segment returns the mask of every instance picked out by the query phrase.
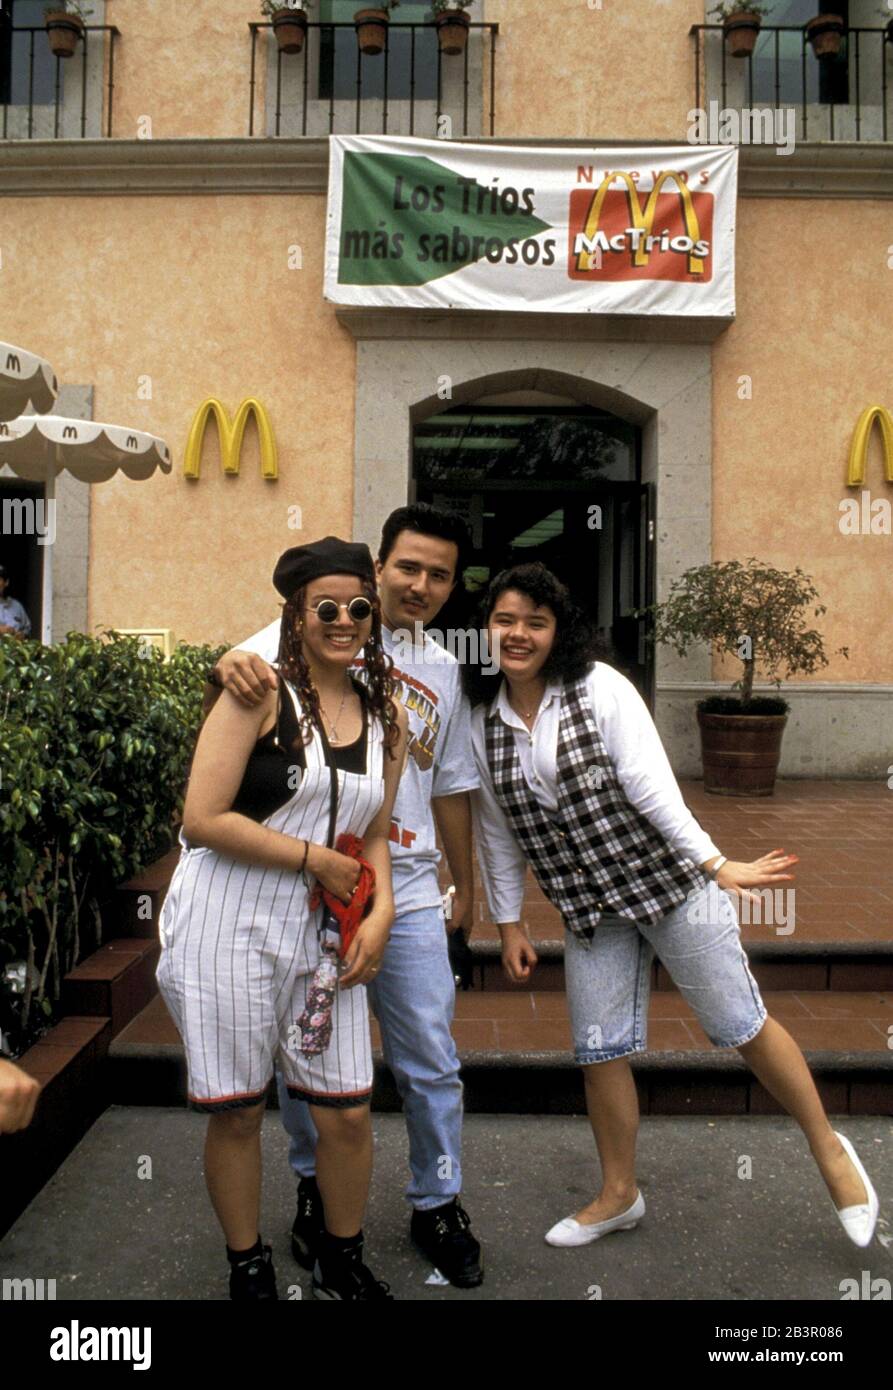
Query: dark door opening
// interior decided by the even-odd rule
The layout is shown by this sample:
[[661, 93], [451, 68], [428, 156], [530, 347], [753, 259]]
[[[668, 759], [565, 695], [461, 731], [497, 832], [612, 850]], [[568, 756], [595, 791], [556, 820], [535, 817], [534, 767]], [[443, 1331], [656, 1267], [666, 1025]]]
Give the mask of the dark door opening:
[[31, 637], [37, 639], [41, 638], [43, 581], [43, 552], [37, 541], [36, 529], [33, 520], [38, 504], [44, 496], [44, 485], [13, 479], [0, 479], [0, 562], [7, 571], [9, 581], [8, 596], [17, 599], [25, 609], [31, 622]]
[[582, 406], [545, 410], [533, 407], [453, 407], [419, 424], [414, 431], [413, 484], [415, 497], [461, 513], [472, 532], [474, 555], [463, 586], [457, 589], [437, 619], [439, 629], [466, 627], [473, 621], [480, 591], [502, 567], [540, 559], [559, 576], [594, 620], [613, 660], [653, 708], [653, 663], [642, 620], [632, 616], [633, 610], [653, 602], [653, 489], [641, 482], [641, 437], [638, 428], [606, 412]]

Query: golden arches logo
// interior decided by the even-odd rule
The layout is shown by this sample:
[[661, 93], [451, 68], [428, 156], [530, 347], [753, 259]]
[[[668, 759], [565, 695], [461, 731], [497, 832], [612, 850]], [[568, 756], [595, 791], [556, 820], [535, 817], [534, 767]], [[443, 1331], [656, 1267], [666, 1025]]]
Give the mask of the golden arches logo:
[[875, 405], [866, 408], [860, 416], [855, 428], [849, 452], [847, 482], [847, 487], [860, 487], [864, 485], [866, 476], [868, 451], [874, 427], [876, 423], [880, 431], [885, 461], [885, 478], [888, 483], [893, 483], [893, 415], [885, 406]]
[[223, 473], [229, 475], [239, 475], [242, 444], [249, 415], [253, 414], [256, 423], [260, 448], [261, 474], [264, 479], [273, 480], [278, 479], [278, 460], [274, 436], [265, 408], [256, 398], [247, 398], [242, 401], [232, 423], [225, 408], [218, 398], [207, 398], [195, 413], [187, 441], [184, 459], [184, 477], [199, 480], [202, 443], [209, 419], [213, 416], [217, 424]]
[[[642, 210], [636, 184], [630, 174], [622, 170], [606, 174], [592, 200], [584, 228], [584, 236], [591, 243], [598, 231], [606, 198], [614, 181], [619, 179], [624, 182], [630, 214], [630, 227], [639, 233], [633, 254], [633, 264], [637, 267], [647, 267], [651, 253], [645, 238], [652, 236], [658, 198], [666, 182], [671, 179], [675, 180], [682, 205], [686, 232], [692, 243], [692, 248], [688, 253], [688, 269], [691, 274], [705, 274], [705, 261], [695, 252], [700, 238], [700, 224], [687, 183], [680, 172], [664, 169], [658, 174]], [[578, 272], [592, 271], [595, 252], [581, 249], [577, 257]]]

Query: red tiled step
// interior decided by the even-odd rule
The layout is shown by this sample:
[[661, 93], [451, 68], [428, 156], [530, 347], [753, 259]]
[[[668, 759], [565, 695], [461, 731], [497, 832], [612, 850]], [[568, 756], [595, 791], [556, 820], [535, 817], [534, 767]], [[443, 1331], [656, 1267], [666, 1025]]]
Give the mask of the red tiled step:
[[111, 1022], [111, 1034], [113, 1038], [142, 1011], [157, 992], [155, 974], [160, 948], [157, 941], [126, 938], [107, 942], [64, 977], [62, 987], [62, 1010], [67, 1017], [88, 1015], [108, 1018]]
[[[468, 991], [457, 994], [453, 1030], [460, 1052], [492, 1049], [507, 1052], [571, 1050], [571, 1041], [564, 996], [554, 992], [524, 992]], [[804, 1049], [888, 1052], [887, 1042], [893, 1023], [893, 993], [771, 992], [763, 996], [767, 1008]], [[649, 1012], [648, 1046], [651, 1051], [695, 1051], [713, 1050], [693, 1012], [679, 994], [652, 994]], [[179, 1036], [161, 997], [157, 996], [119, 1036], [113, 1049], [179, 1045]], [[372, 1019], [373, 1045], [381, 1045], [377, 1023]]]

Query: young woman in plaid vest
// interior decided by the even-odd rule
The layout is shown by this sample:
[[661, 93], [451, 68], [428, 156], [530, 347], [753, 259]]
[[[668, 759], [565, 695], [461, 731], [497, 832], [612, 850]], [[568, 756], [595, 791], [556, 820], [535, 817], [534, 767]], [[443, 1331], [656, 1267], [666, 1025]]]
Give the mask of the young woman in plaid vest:
[[481, 623], [498, 645], [499, 676], [467, 668], [473, 710], [473, 743], [482, 787], [473, 797], [479, 861], [491, 913], [502, 938], [504, 967], [513, 983], [529, 982], [538, 957], [519, 920], [527, 865], [565, 922], [565, 973], [576, 1060], [583, 1066], [587, 1107], [602, 1167], [602, 1189], [593, 1201], [556, 1224], [545, 1237], [552, 1246], [583, 1245], [613, 1230], [632, 1230], [646, 1210], [634, 1176], [639, 1103], [627, 1056], [645, 1050], [650, 966], [656, 953], [714, 1045], [737, 1048], [759, 1080], [800, 1124], [847, 1234], [859, 1246], [869, 1245], [877, 1218], [878, 1198], [849, 1140], [832, 1130], [801, 1050], [782, 1026], [767, 1013], [747, 961], [730, 893], [759, 902], [749, 889], [791, 881], [795, 857], [779, 849], [749, 863], [733, 862], [722, 855], [685, 805], [653, 721], [636, 690], [621, 674], [600, 660], [593, 630], [558, 579], [541, 563], [506, 569], [494, 579], [484, 600]]

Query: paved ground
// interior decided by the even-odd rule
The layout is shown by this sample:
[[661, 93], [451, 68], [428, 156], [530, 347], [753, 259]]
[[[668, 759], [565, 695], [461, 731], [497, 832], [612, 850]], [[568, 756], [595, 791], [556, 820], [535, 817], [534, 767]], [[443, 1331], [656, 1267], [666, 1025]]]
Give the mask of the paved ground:
[[[864, 1252], [848, 1243], [795, 1124], [784, 1117], [652, 1117], [641, 1123], [639, 1179], [649, 1210], [641, 1227], [572, 1252], [550, 1249], [541, 1239], [547, 1227], [591, 1196], [595, 1175], [592, 1140], [585, 1118], [469, 1115], [466, 1122], [465, 1201], [487, 1253], [487, 1278], [481, 1289], [466, 1292], [429, 1285], [430, 1269], [409, 1244], [402, 1185], [407, 1169], [403, 1116], [376, 1115], [376, 1173], [366, 1231], [369, 1260], [401, 1300], [784, 1300], [839, 1300], [845, 1279], [893, 1280], [893, 1121], [870, 1116], [840, 1122], [854, 1142], [879, 1192], [882, 1214], [876, 1242]], [[107, 1111], [0, 1244], [0, 1277], [57, 1279], [57, 1299], [226, 1299], [224, 1246], [207, 1200], [200, 1167], [205, 1120], [183, 1109], [116, 1107]], [[287, 1250], [294, 1191], [278, 1116], [272, 1112], [265, 1122], [264, 1238], [273, 1244], [281, 1297], [298, 1286], [309, 1296], [309, 1281]], [[750, 1158], [753, 1177], [741, 1176]]]

